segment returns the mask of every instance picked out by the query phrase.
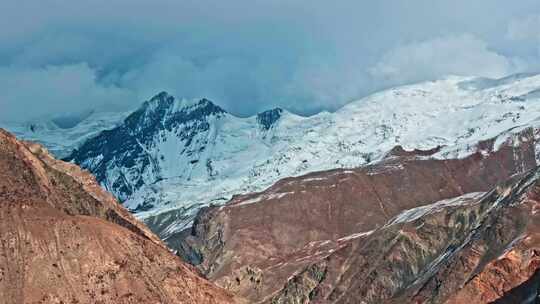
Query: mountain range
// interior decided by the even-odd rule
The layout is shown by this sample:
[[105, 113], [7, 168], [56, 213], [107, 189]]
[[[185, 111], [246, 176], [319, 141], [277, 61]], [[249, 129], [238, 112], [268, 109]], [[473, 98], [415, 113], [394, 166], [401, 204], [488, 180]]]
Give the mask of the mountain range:
[[[350, 103], [334, 113], [323, 112], [309, 117], [303, 117], [278, 108], [247, 118], [235, 117], [207, 99], [184, 101], [163, 92], [155, 96], [121, 121], [121, 114], [110, 117], [87, 118], [79, 126], [53, 134], [13, 128], [17, 136], [29, 139], [42, 138], [41, 142], [59, 152], [58, 156], [74, 162], [94, 173], [101, 184], [119, 198], [126, 207], [143, 219], [164, 239], [188, 227], [200, 206], [226, 203], [233, 195], [263, 190], [282, 178], [336, 168], [353, 168], [378, 161], [395, 146], [399, 145], [406, 149], [430, 149], [442, 147], [434, 158], [460, 158], [475, 152], [474, 145], [479, 141], [500, 135], [500, 142], [523, 127], [536, 125], [539, 105], [532, 101], [540, 97], [540, 75], [517, 75], [497, 80], [477, 78], [455, 77], [390, 89]], [[73, 137], [80, 138], [75, 142], [63, 139]], [[75, 151], [58, 150], [59, 145]], [[86, 129], [87, 135], [80, 135]]]
[[349, 103], [339, 110], [306, 117], [277, 108], [249, 117], [236, 117], [208, 99], [186, 100], [161, 92], [133, 112], [118, 114], [92, 113], [74, 124], [50, 121], [2, 125], [20, 137], [41, 142], [58, 156], [91, 172], [99, 183], [140, 219], [185, 261], [191, 263], [209, 280], [252, 303], [440, 303], [491, 302], [512, 303], [536, 298], [540, 284], [538, 274], [538, 168], [540, 157], [540, 75], [522, 74], [499, 79], [451, 76], [443, 79], [388, 89]]

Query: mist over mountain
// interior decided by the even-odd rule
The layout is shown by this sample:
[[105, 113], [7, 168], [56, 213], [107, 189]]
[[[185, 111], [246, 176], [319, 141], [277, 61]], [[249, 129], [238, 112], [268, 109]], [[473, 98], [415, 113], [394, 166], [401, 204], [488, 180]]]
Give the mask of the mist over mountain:
[[384, 88], [443, 77], [448, 74], [497, 78], [519, 72], [539, 71], [538, 33], [540, 10], [535, 0], [525, 0], [513, 3], [501, 0], [457, 1], [378, 1], [371, 3], [346, 0], [337, 5], [323, 1], [239, 1], [225, 3], [221, 1], [125, 1], [19, 1], [7, 0], [0, 3], [0, 108], [0, 121], [12, 120], [19, 121], [89, 111], [131, 111], [160, 91], [187, 98], [208, 98], [229, 112], [244, 117], [275, 107], [283, 107], [296, 114], [312, 114], [325, 110], [333, 111], [347, 103]]

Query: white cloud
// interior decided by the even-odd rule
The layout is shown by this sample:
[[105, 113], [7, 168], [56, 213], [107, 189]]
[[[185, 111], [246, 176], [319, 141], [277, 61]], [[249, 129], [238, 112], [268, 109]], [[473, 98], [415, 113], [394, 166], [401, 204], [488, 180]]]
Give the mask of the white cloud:
[[[30, 118], [30, 114], [58, 115], [57, 111], [129, 103], [124, 100], [132, 96], [129, 107], [134, 107], [160, 90], [168, 90], [181, 97], [208, 97], [235, 114], [250, 115], [274, 106], [281, 106], [303, 114], [313, 113], [321, 109], [334, 110], [346, 102], [391, 85], [418, 80], [436, 78], [449, 73], [501, 76], [509, 72], [540, 70], [540, 59], [537, 17], [520, 18], [527, 15], [538, 16], [540, 12], [539, 0], [523, 0], [511, 2], [504, 0], [463, 0], [445, 1], [417, 0], [340, 1], [339, 5], [329, 1], [275, 0], [256, 1], [182, 0], [95, 0], [91, 1], [27, 0], [1, 0], [0, 5], [0, 107], [0, 117]], [[460, 35], [468, 32], [475, 36]]]
[[515, 19], [509, 23], [507, 33], [507, 37], [514, 40], [540, 39], [540, 15], [531, 15], [525, 18]]
[[485, 42], [469, 34], [445, 37], [399, 46], [383, 55], [380, 61], [370, 68], [371, 75], [383, 81], [394, 84], [406, 83], [436, 78], [446, 75], [471, 75], [498, 78], [514, 72], [515, 68], [512, 60], [494, 51], [490, 50]]

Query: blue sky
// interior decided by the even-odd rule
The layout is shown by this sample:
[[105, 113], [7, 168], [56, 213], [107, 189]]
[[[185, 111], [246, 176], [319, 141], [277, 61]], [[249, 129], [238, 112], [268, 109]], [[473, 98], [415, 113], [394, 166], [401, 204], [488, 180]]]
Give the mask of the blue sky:
[[3, 0], [0, 6], [0, 120], [23, 120], [93, 109], [120, 111], [132, 109], [159, 91], [166, 90], [177, 96], [186, 98], [207, 97], [231, 112], [246, 116], [278, 105], [301, 114], [310, 114], [322, 110], [333, 110], [350, 101], [385, 87], [432, 79], [451, 74], [497, 77], [519, 72], [535, 72], [540, 70], [540, 3], [536, 0], [505, 1], [499, 0], [451, 1], [413, 0], [345, 1], [250, 0], [220, 1], [208, 0], [188, 1], [154, 0], [70, 0]]

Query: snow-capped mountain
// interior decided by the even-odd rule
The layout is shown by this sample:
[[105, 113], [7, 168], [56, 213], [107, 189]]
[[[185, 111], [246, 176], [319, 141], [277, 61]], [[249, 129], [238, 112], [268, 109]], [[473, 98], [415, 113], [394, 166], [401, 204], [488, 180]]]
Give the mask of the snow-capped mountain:
[[463, 157], [476, 151], [476, 143], [481, 140], [499, 136], [499, 143], [512, 139], [512, 134], [529, 126], [540, 124], [540, 75], [518, 75], [498, 80], [468, 77], [453, 77], [390, 89], [350, 103], [334, 113], [323, 112], [309, 117], [298, 116], [282, 109], [273, 109], [248, 118], [236, 117], [208, 100], [180, 100], [163, 92], [152, 98], [115, 128], [103, 132], [84, 143], [67, 158], [93, 172], [104, 186], [119, 197], [127, 207], [158, 229], [163, 238], [187, 227], [198, 209], [207, 204], [218, 204], [226, 202], [235, 194], [262, 190], [282, 178], [326, 169], [356, 167], [379, 160], [395, 146], [400, 145], [407, 149], [429, 149], [441, 147], [435, 158], [452, 158]]
[[48, 148], [56, 157], [61, 158], [68, 156], [77, 147], [102, 131], [113, 128], [126, 117], [128, 113], [108, 112], [90, 112], [83, 115], [60, 117], [53, 119], [47, 118], [24, 122], [6, 122], [0, 123], [0, 127], [4, 128], [10, 131], [19, 138], [39, 142]]

